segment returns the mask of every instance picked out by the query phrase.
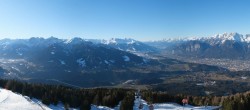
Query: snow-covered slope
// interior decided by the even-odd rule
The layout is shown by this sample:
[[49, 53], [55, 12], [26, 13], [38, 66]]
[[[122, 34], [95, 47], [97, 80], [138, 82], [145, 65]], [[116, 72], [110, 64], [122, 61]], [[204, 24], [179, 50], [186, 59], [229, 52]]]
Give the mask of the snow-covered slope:
[[[32, 99], [28, 98], [30, 97], [19, 95], [21, 94], [14, 93], [11, 91], [4, 89], [0, 88], [0, 110], [65, 110], [64, 107], [65, 106], [61, 103], [59, 103], [56, 105], [50, 104], [52, 105], [47, 106], [43, 104], [40, 100], [34, 98]], [[77, 110], [79, 109], [69, 108], [69, 110]]]
[[174, 103], [163, 103], [159, 104], [154, 104], [154, 110], [216, 110], [220, 107], [214, 106], [197, 106], [197, 107], [189, 105], [182, 106], [178, 104]]
[[101, 106], [91, 105], [91, 110], [119, 110], [119, 108], [118, 107], [112, 108], [107, 107], [105, 106]]
[[[197, 106], [187, 105], [183, 106], [176, 103], [156, 103], [151, 105], [153, 105], [153, 110], [217, 110], [221, 107], [219, 106]], [[134, 103], [133, 110], [150, 110], [150, 108], [148, 104], [149, 103], [142, 99], [141, 100], [140, 95], [137, 99], [137, 96], [134, 101]], [[92, 105], [91, 108], [91, 110], [120, 110], [116, 107], [114, 108], [110, 108], [105, 106], [100, 106]], [[139, 109], [140, 104], [142, 104], [142, 109]]]
[[5, 89], [0, 89], [0, 106], [1, 110], [52, 110], [46, 106], [42, 104], [37, 103], [31, 100], [27, 97], [17, 94]]
[[233, 33], [229, 33], [217, 34], [211, 37], [205, 37], [194, 39], [193, 40], [201, 41], [206, 42], [207, 42], [211, 45], [222, 44], [226, 42], [227, 41], [241, 42], [244, 43], [242, 42], [248, 43], [250, 42], [249, 38], [246, 36], [242, 36], [244, 35], [234, 32]]

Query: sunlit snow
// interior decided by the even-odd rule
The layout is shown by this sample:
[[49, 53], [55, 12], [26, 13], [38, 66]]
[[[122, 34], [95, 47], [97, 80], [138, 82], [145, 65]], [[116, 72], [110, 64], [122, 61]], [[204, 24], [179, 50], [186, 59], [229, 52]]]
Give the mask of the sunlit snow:
[[77, 64], [78, 62], [79, 66], [84, 67], [86, 67], [86, 63], [84, 59], [82, 58], [78, 59], [77, 60]]
[[129, 60], [130, 62], [130, 58], [129, 57], [125, 55], [126, 56], [123, 56], [124, 61], [128, 62]]

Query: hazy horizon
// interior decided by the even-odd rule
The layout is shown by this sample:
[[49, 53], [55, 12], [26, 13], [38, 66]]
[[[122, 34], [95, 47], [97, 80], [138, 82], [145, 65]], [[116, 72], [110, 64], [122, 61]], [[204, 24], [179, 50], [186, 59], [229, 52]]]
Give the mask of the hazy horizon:
[[157, 41], [169, 39], [179, 39], [192, 38], [196, 38], [209, 37], [213, 37], [215, 35], [229, 33], [237, 33], [243, 35], [243, 36], [248, 35], [250, 34], [244, 34], [236, 32], [226, 32], [222, 33], [218, 33], [208, 36], [188, 36], [172, 37], [173, 38], [169, 37], [159, 39], [155, 39], [143, 40], [142, 38], [142, 40], [130, 37], [115, 37], [99, 38], [95, 38], [81, 37], [77, 36], [73, 37], [63, 38], [56, 36], [38, 37], [40, 36], [35, 37], [37, 36], [30, 37], [16, 38], [9, 37], [11, 38], [5, 37], [7, 38], [0, 38], [0, 40], [7, 39], [23, 39], [38, 38], [42, 38], [47, 39], [52, 37], [60, 39], [69, 40], [75, 38], [79, 38], [89, 40], [109, 40], [114, 38], [117, 39], [131, 39], [144, 42], [153, 41]]

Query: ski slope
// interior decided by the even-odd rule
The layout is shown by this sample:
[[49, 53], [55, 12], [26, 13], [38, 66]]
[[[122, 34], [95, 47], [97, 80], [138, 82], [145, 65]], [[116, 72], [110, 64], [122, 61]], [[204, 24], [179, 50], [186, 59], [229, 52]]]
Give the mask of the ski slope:
[[[0, 110], [65, 110], [64, 105], [62, 103], [58, 103], [57, 105], [50, 104], [52, 105], [47, 106], [43, 104], [40, 100], [36, 99], [35, 98], [31, 99], [30, 98], [26, 96], [22, 96], [21, 94], [14, 93], [11, 91], [4, 89], [0, 88]], [[77, 109], [73, 108], [69, 108], [69, 110], [79, 110]]]
[[[153, 104], [153, 106], [154, 110], [219, 110], [220, 106], [195, 106], [187, 105], [183, 106], [176, 103], [157, 103]], [[133, 110], [150, 110], [149, 107], [148, 103], [144, 100], [139, 97], [140, 98], [135, 98], [134, 103]], [[114, 108], [110, 108], [105, 106], [101, 106], [91, 105], [91, 110], [119, 110], [118, 107]], [[140, 104], [141, 102], [143, 106], [142, 109], [139, 109]]]
[[154, 106], [154, 110], [216, 110], [220, 107], [216, 106], [195, 106], [187, 105], [183, 106], [175, 103], [163, 103], [161, 104], [153, 104]]
[[51, 110], [51, 109], [44, 105], [42, 105], [38, 104], [31, 100], [27, 97], [14, 93], [11, 91], [4, 89], [0, 89], [0, 106], [1, 110]]

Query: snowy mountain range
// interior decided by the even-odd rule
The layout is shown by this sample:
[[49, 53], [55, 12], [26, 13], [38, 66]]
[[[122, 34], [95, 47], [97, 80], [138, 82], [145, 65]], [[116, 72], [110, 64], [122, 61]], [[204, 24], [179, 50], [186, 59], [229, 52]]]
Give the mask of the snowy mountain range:
[[[54, 38], [56, 37], [51, 37], [46, 39], [42, 38], [18, 39], [6, 39], [0, 40], [0, 65], [2, 72], [0, 74], [2, 78], [12, 78], [23, 79], [24, 77], [28, 77], [35, 81], [40, 81], [36, 78], [43, 79], [56, 79], [61, 81], [63, 80], [66, 82], [76, 83], [80, 85], [94, 86], [95, 85], [108, 85], [112, 82], [106, 83], [101, 82], [114, 78], [106, 74], [113, 74], [113, 71], [123, 69], [125, 70], [132, 67], [141, 67], [146, 65], [150, 65], [151, 60], [134, 54], [129, 52], [117, 49], [107, 45], [101, 44], [96, 44], [81, 38], [74, 38], [69, 40]], [[51, 81], [55, 82], [55, 80], [51, 80], [42, 82], [47, 82]], [[115, 80], [121, 80], [116, 78]]]
[[[159, 50], [142, 42], [131, 39], [112, 39], [108, 41], [98, 40], [89, 40], [80, 38], [64, 39], [59, 39], [54, 37], [46, 38], [36, 38], [34, 37], [29, 39], [4, 39], [0, 40], [0, 76], [3, 78], [13, 78], [33, 82], [44, 82], [49, 83], [64, 84], [76, 87], [86, 87], [107, 86], [111, 86], [120, 82], [132, 79], [141, 79], [151, 77], [151, 74], [163, 71], [198, 71], [200, 66], [206, 71], [222, 70], [220, 68], [211, 66], [203, 65], [191, 66], [195, 64], [185, 64], [182, 62], [175, 60], [162, 58], [158, 60], [158, 57], [151, 56], [151, 53], [156, 54], [152, 51], [157, 51]], [[186, 69], [186, 65], [190, 65], [190, 67]], [[178, 64], [178, 69], [175, 68]], [[145, 73], [151, 73], [146, 75]]]
[[[0, 57], [5, 58], [18, 58], [25, 59], [30, 61], [39, 60], [39, 62], [58, 62], [63, 65], [67, 63], [73, 63], [81, 65], [81, 67], [86, 67], [84, 66], [91, 68], [95, 67], [108, 65], [119, 66], [125, 65], [129, 63], [141, 64], [145, 63], [142, 58], [132, 54], [125, 51], [123, 51], [107, 46], [102, 45], [93, 43], [80, 38], [74, 38], [69, 40], [65, 40], [52, 37], [51, 37], [47, 39], [41, 38], [19, 39], [14, 40], [6, 39], [0, 40], [0, 53], [1, 51]], [[74, 60], [72, 61], [65, 61], [64, 62], [63, 57], [69, 57], [71, 58], [66, 60]], [[118, 65], [114, 65], [118, 63], [120, 64]], [[52, 60], [56, 60], [57, 61], [52, 61]], [[111, 54], [108, 53], [113, 53]]]
[[123, 38], [125, 39], [117, 38], [112, 38], [108, 40], [106, 40], [88, 39], [86, 40], [93, 42], [97, 44], [101, 44], [114, 48], [124, 51], [132, 52], [133, 53], [142, 52], [144, 53], [157, 52], [157, 48], [150, 46], [142, 42], [129, 38]]
[[173, 55], [177, 55], [187, 57], [191, 57], [212, 58], [218, 58], [239, 59], [249, 59], [250, 51], [250, 39], [249, 35], [244, 35], [237, 33], [225, 33], [223, 34], [218, 34], [211, 37], [199, 37], [201, 38], [195, 37], [191, 38], [173, 39], [164, 40], [160, 41], [148, 42], [145, 44], [156, 47], [161, 47], [163, 53], [165, 53]]
[[[13, 78], [23, 80], [30, 82], [40, 82], [52, 84], [62, 84], [77, 88], [81, 87], [113, 86], [121, 84], [124, 81], [132, 81], [143, 84], [142, 82], [145, 81], [149, 83], [154, 80], [159, 81], [162, 76], [168, 75], [168, 73], [176, 74], [188, 72], [199, 71], [205, 72], [208, 71], [224, 71], [225, 69], [214, 66], [205, 65], [182, 62], [177, 60], [165, 58], [168, 55], [191, 57], [229, 58], [234, 59], [238, 58], [245, 59], [250, 59], [250, 35], [244, 36], [238, 33], [225, 33], [210, 37], [174, 39], [150, 42], [142, 42], [131, 39], [123, 39], [113, 38], [109, 40], [87, 39], [77, 38], [67, 39], [60, 39], [53, 37], [47, 38], [13, 39], [4, 39], [0, 40], [0, 78]], [[33, 109], [44, 109], [48, 110], [53, 109], [64, 109], [62, 104], [57, 106], [51, 105], [47, 106], [42, 104], [39, 100], [29, 98], [4, 89], [0, 88], [0, 102], [0, 108], [8, 110], [18, 109], [22, 110]], [[182, 106], [175, 103], [160, 103], [158, 104], [153, 104], [156, 110], [168, 109], [172, 109], [176, 110], [180, 109], [191, 110], [214, 109], [220, 107], [214, 106], [203, 106], [197, 107], [188, 105], [186, 106]], [[140, 102], [142, 101], [144, 110], [149, 110], [149, 106], [145, 100], [140, 100], [136, 98], [134, 101], [134, 110], [137, 110]], [[91, 110], [97, 110], [101, 109], [106, 110], [115, 110], [118, 108], [112, 108], [101, 106], [92, 105]], [[151, 57], [139, 56], [138, 53], [150, 55]], [[160, 57], [153, 57], [158, 52], [163, 53], [158, 55], [163, 55]]]
[[[210, 71], [221, 70], [221, 68], [204, 65], [191, 66], [195, 64], [184, 63], [177, 60], [165, 59], [166, 56], [170, 55], [177, 56], [194, 57], [227, 58], [242, 58], [246, 59], [250, 58], [250, 44], [248, 40], [249, 36], [247, 37], [237, 33], [223, 33], [225, 34], [218, 35], [208, 38], [199, 38], [171, 40], [154, 42], [142, 42], [135, 40], [126, 38], [124, 39], [113, 38], [109, 40], [87, 39], [78, 38], [66, 39], [59, 39], [54, 37], [46, 38], [35, 38], [35, 37], [28, 39], [4, 39], [0, 40], [0, 76], [3, 78], [12, 78], [31, 81], [29, 82], [39, 82], [67, 84], [71, 85], [84, 87], [107, 86], [111, 86], [120, 82], [132, 79], [135, 80], [151, 77], [150, 74], [145, 75], [144, 73], [155, 73], [163, 71], [197, 71], [202, 67], [204, 71]], [[178, 64], [189, 65], [189, 67], [187, 68]], [[152, 45], [152, 43], [156, 44], [159, 46]], [[157, 57], [153, 55], [158, 55]]]
[[215, 34], [214, 36], [206, 37], [192, 37], [176, 38], [170, 38], [161, 40], [151, 41], [147, 41], [150, 42], [176, 42], [187, 41], [198, 40], [202, 41], [211, 40], [224, 41], [229, 40], [243, 42], [250, 42], [250, 36], [249, 34], [243, 35], [239, 33], [235, 32], [230, 32], [232, 33]]

